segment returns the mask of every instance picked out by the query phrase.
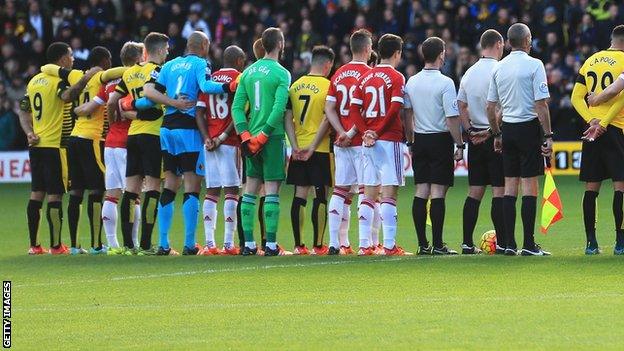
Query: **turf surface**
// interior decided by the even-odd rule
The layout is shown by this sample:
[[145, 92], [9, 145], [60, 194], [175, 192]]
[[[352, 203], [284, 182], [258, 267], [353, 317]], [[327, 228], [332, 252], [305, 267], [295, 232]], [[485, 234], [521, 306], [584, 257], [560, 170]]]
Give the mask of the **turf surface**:
[[[624, 257], [614, 257], [610, 184], [606, 184], [598, 205], [598, 237], [605, 254], [594, 257], [583, 256], [584, 238], [580, 207], [583, 187], [574, 177], [557, 177], [566, 217], [554, 226], [548, 236], [538, 235], [538, 240], [554, 257], [536, 258], [486, 256], [474, 257], [365, 257], [70, 257], [28, 257], [25, 253], [28, 245], [25, 212], [28, 185], [0, 185], [0, 217], [1, 229], [0, 276], [13, 281], [13, 348], [18, 349], [215, 349], [493, 349], [621, 349], [624, 326]], [[456, 249], [461, 242], [461, 211], [467, 190], [466, 179], [461, 177], [448, 194], [445, 240]], [[413, 189], [411, 185], [401, 190], [399, 201], [399, 243], [409, 250], [415, 250], [415, 237], [410, 212]], [[289, 186], [282, 190], [280, 242], [290, 248], [292, 244], [289, 210], [292, 193]], [[483, 202], [476, 232], [480, 234], [490, 229], [488, 196]], [[173, 226], [173, 247], [180, 248], [183, 239], [181, 217], [178, 210]], [[82, 244], [88, 246], [87, 218], [81, 220]], [[48, 245], [47, 226], [43, 220], [41, 234], [42, 244]], [[309, 222], [306, 228], [306, 239], [310, 246], [311, 235]], [[352, 226], [351, 241], [357, 242], [356, 226]], [[68, 240], [66, 223], [63, 229], [63, 241]], [[204, 236], [201, 224], [198, 229], [198, 240]], [[519, 223], [516, 234], [521, 243]], [[222, 240], [220, 224], [218, 240]]]

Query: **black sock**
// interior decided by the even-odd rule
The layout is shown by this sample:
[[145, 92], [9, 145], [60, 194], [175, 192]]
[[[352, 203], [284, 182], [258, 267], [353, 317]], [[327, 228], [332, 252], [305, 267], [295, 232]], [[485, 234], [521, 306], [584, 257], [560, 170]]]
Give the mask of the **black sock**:
[[429, 244], [426, 237], [426, 225], [427, 213], [426, 211], [427, 199], [420, 198], [418, 197], [414, 197], [412, 205], [412, 214], [414, 225], [418, 240], [418, 245], [421, 247], [428, 247]]
[[78, 247], [77, 240], [78, 242], [78, 226], [80, 217], [81, 205], [84, 197], [80, 196], [70, 195], [67, 209], [68, 217], [68, 224], [69, 228], [70, 240], [71, 247]]
[[291, 208], [291, 220], [293, 232], [295, 246], [301, 246], [301, 230], [302, 230], [305, 218], [305, 208], [308, 202], [304, 199], [294, 196], [292, 201]]
[[536, 215], [536, 210], [537, 198], [534, 196], [523, 196], [522, 199], [521, 210], [521, 214], [523, 226], [523, 248], [531, 249], [535, 249], [534, 234]]
[[244, 232], [242, 226], [242, 220], [241, 209], [242, 199], [240, 199], [237, 204], [236, 212], [237, 214], [237, 231], [239, 243], [239, 247], [242, 248], [244, 247], [245, 240], [244, 236]]
[[465, 201], [463, 209], [463, 244], [470, 246], [474, 246], [473, 237], [474, 230], [477, 222], [479, 212], [480, 200], [475, 199], [469, 196], [468, 196]]
[[622, 229], [622, 225], [624, 216], [623, 209], [624, 192], [620, 191], [615, 191], [613, 198], [613, 213], [615, 221], [616, 235], [616, 246], [620, 247], [624, 246], [624, 230]]
[[120, 208], [120, 214], [121, 228], [123, 240], [123, 246], [129, 248], [134, 248], [134, 244], [132, 238], [132, 232], [134, 221], [139, 220], [138, 218], [135, 218], [135, 206], [138, 194], [125, 191], [123, 194], [121, 203]]
[[88, 214], [90, 226], [91, 242], [91, 248], [102, 249], [102, 240], [101, 236], [102, 226], [102, 207], [103, 193], [96, 193], [94, 194], [90, 194], [88, 198]]
[[32, 199], [28, 201], [27, 210], [27, 216], [29, 235], [30, 242], [30, 246], [32, 247], [40, 245], [38, 236], [39, 232], [39, 228], [41, 215], [42, 201], [32, 200]]
[[[152, 234], [158, 211], [158, 204], [160, 196], [160, 192], [154, 190], [146, 192], [144, 197], [141, 218], [141, 234], [140, 245], [142, 249], [147, 250], [151, 249], [152, 245]], [[168, 190], [164, 188], [163, 194]], [[175, 199], [175, 193], [173, 193], [173, 199]]]
[[60, 247], [61, 243], [61, 235], [63, 215], [62, 206], [62, 201], [54, 201], [52, 202], [48, 202], [47, 207], [46, 215], [49, 227], [50, 237], [50, 245], [52, 248], [56, 248]]
[[319, 248], [323, 246], [324, 235], [326, 227], [327, 219], [327, 200], [324, 186], [316, 186], [315, 189], [315, 197], [313, 201], [312, 216], [314, 248], [315, 247]]
[[491, 211], [490, 213], [492, 222], [496, 231], [497, 245], [503, 248], [506, 246], [506, 242], [504, 220], [504, 210], [503, 212], [504, 201], [503, 197], [493, 197], [491, 204]]
[[506, 242], [501, 247], [512, 249], [517, 249], [517, 245], [515, 239], [515, 232], [516, 210], [516, 203], [517, 197], [513, 196], [508, 196], [504, 196], [503, 204], [504, 218], [505, 236]]
[[432, 236], [433, 246], [436, 248], [441, 248], [444, 246], [443, 239], [443, 229], [445, 213], [445, 198], [436, 198], [431, 200], [430, 212], [430, 216], [432, 225]]
[[258, 215], [260, 227], [261, 237], [261, 247], [265, 247], [266, 245], [266, 233], [264, 219], [264, 210], [265, 196], [261, 196], [259, 200], [258, 211]]
[[587, 243], [589, 247], [594, 248], [598, 247], [596, 236], [596, 231], [595, 227], [596, 221], [596, 200], [599, 194], [598, 192], [592, 191], [585, 191], [582, 202], [583, 214], [584, 225], [586, 236]]

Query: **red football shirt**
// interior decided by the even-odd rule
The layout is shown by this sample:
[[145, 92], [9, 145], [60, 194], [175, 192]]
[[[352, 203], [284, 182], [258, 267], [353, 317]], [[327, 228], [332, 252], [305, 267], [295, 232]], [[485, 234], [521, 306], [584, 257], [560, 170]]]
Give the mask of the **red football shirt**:
[[[129, 120], [121, 120], [113, 123], [109, 125], [109, 129], [105, 141], [105, 147], [118, 148], [125, 148], [126, 146], [127, 136], [131, 121]], [[101, 87], [100, 91], [94, 99], [99, 105], [105, 105], [108, 101], [109, 97], [115, 90], [115, 88], [120, 79], [116, 79], [109, 82]]]
[[[196, 106], [206, 108], [206, 118], [209, 136], [213, 139], [219, 137], [227, 128], [232, 121], [231, 109], [233, 98], [233, 94], [210, 94], [200, 93]], [[237, 70], [230, 68], [224, 68], [211, 74], [211, 80], [222, 83], [228, 83], [236, 80], [240, 74]], [[240, 146], [240, 141], [234, 130], [231, 130], [227, 138], [222, 144], [236, 146]]]
[[360, 80], [359, 85], [354, 89], [351, 101], [351, 105], [358, 105], [361, 109], [361, 115], [365, 122], [367, 129], [377, 132], [379, 140], [396, 141], [402, 141], [404, 137], [402, 123], [400, 117], [400, 109], [395, 109], [394, 113], [390, 113], [392, 103], [398, 103], [402, 105], [403, 101], [405, 80], [402, 74], [391, 66], [385, 64], [381, 64], [369, 70]]
[[[355, 123], [349, 116], [349, 112], [350, 100], [360, 78], [372, 68], [362, 62], [349, 62], [338, 69], [331, 78], [331, 83], [327, 95], [326, 100], [331, 101], [336, 103], [336, 111], [340, 119], [341, 124], [345, 131], [349, 131]], [[362, 143], [361, 131], [360, 130], [352, 140], [351, 146], [360, 146]]]

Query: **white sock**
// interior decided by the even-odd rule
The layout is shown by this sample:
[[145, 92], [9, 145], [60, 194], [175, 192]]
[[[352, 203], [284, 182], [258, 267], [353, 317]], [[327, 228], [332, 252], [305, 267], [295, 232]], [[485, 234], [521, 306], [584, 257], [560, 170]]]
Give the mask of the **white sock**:
[[359, 226], [359, 246], [366, 248], [370, 247], [370, 238], [374, 213], [374, 203], [368, 199], [364, 199], [361, 203], [358, 210]]
[[277, 248], [277, 243], [275, 242], [268, 242], [267, 241], [266, 246], [272, 250], [276, 250]]
[[119, 248], [119, 244], [117, 240], [116, 232], [117, 228], [117, 199], [113, 197], [109, 197], [107, 196], [102, 206], [102, 211], [101, 215], [103, 221], [104, 229], [109, 249], [110, 248]]
[[349, 203], [345, 202], [344, 204], [343, 213], [339, 234], [340, 246], [350, 247], [349, 236], [349, 231], [351, 215], [351, 203], [349, 200]]
[[370, 241], [372, 246], [376, 246], [375, 247], [379, 245], [379, 232], [381, 228], [381, 223], [380, 206], [379, 202], [375, 202], [374, 214], [371, 232], [371, 236]]
[[329, 247], [340, 248], [339, 236], [340, 228], [342, 223], [345, 199], [347, 193], [340, 189], [335, 189], [330, 199], [328, 206], [328, 220], [329, 242]]
[[396, 244], [397, 215], [396, 200], [389, 198], [383, 199], [380, 207], [380, 211], [382, 220], [384, 237], [384, 247], [388, 249], [392, 249]]
[[217, 215], [217, 206], [218, 198], [207, 194], [203, 203], [203, 215], [205, 238], [205, 246], [212, 247], [216, 246], [215, 241], [215, 236], [214, 234], [216, 225]]
[[250, 249], [254, 249], [256, 248], [256, 244], [255, 241], [251, 241], [253, 242], [245, 242], [245, 247], [249, 248]]
[[132, 233], [132, 238], [134, 245], [135, 249], [139, 247], [139, 230], [141, 222], [141, 206], [138, 202], [135, 205], [135, 214], [134, 216], [135, 220], [133, 224]]
[[236, 211], [238, 203], [238, 195], [225, 195], [225, 199], [223, 204], [224, 226], [224, 248], [230, 248], [234, 246], [233, 238], [235, 230], [237, 226], [237, 215]]

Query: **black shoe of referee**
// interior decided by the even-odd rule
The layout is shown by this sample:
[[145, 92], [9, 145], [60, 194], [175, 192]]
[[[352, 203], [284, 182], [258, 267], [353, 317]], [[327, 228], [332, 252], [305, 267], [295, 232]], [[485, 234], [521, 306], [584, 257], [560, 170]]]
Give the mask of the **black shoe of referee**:
[[521, 251], [521, 256], [549, 256], [552, 254], [549, 252], [544, 250], [537, 244], [535, 244], [533, 248], [523, 248]]
[[465, 244], [463, 244], [461, 245], [462, 251], [462, 255], [476, 255], [481, 254], [482, 250], [481, 250], [475, 246], [469, 246]]
[[504, 255], [507, 256], [517, 256], [518, 254], [517, 249], [515, 248], [506, 248], [505, 251]]
[[417, 253], [419, 255], [432, 255], [432, 247], [430, 246], [420, 246]]
[[433, 247], [432, 254], [435, 255], [456, 255], [459, 253], [456, 251], [448, 248], [448, 246], [444, 244], [443, 247], [439, 248]]
[[500, 246], [497, 243], [496, 248], [495, 254], [498, 255], [504, 255], [506, 250], [505, 248]]

